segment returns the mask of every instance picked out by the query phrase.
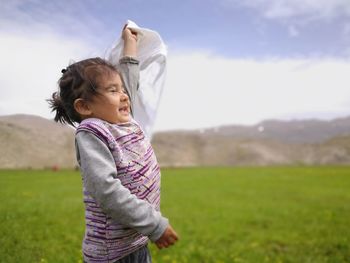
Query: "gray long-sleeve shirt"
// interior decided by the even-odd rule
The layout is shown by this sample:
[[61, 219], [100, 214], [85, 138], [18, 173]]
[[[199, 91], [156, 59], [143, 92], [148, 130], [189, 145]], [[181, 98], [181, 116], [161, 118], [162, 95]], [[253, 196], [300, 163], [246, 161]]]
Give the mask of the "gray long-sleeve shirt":
[[[116, 222], [131, 228], [154, 241], [158, 240], [169, 224], [167, 219], [152, 205], [148, 202], [137, 197], [126, 188], [118, 177], [118, 171], [116, 167], [115, 159], [112, 154], [106, 143], [92, 133], [87, 131], [81, 131], [76, 134], [76, 149], [77, 159], [80, 166], [83, 178], [84, 188], [94, 199], [98, 204], [106, 215]], [[120, 64], [119, 71], [129, 95], [132, 104], [137, 91], [139, 75], [138, 60], [126, 57], [120, 60]]]

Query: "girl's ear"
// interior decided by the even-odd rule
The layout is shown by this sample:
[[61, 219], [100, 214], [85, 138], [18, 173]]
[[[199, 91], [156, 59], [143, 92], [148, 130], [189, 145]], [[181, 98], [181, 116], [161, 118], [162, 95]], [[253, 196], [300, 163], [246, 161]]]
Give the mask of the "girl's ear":
[[83, 99], [79, 98], [74, 101], [74, 108], [78, 114], [79, 113], [82, 116], [88, 116], [92, 114], [92, 112], [88, 104]]

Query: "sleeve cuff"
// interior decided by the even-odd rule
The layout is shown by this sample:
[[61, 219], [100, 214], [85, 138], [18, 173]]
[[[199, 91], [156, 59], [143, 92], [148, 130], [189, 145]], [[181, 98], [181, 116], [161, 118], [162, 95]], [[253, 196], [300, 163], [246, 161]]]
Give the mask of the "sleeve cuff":
[[137, 65], [139, 64], [139, 60], [136, 59], [136, 58], [129, 56], [124, 56], [120, 58], [119, 63], [121, 64], [126, 63], [137, 64]]
[[156, 229], [149, 235], [149, 239], [153, 242], [157, 241], [162, 235], [165, 231], [166, 229], [169, 225], [169, 220], [167, 218], [161, 217], [160, 221]]

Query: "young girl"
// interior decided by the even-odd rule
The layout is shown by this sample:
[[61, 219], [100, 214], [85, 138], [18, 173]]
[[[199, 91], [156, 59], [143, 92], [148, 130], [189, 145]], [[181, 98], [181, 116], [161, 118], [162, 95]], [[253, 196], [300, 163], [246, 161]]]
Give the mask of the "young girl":
[[147, 244], [150, 239], [161, 249], [174, 244], [179, 239], [176, 233], [159, 211], [160, 207], [160, 170], [154, 153], [149, 141], [140, 127], [132, 118], [133, 100], [137, 91], [139, 71], [136, 56], [136, 48], [137, 34], [128, 28], [124, 28], [123, 33], [124, 45], [123, 56], [120, 60], [119, 73], [116, 68], [101, 58], [87, 59], [73, 64], [62, 70], [63, 74], [59, 81], [59, 92], [54, 93], [50, 102], [52, 110], [56, 112], [55, 121], [71, 124], [79, 123], [76, 132], [76, 146], [77, 158], [82, 173], [86, 228], [83, 244], [83, 254], [84, 262], [152, 262]]

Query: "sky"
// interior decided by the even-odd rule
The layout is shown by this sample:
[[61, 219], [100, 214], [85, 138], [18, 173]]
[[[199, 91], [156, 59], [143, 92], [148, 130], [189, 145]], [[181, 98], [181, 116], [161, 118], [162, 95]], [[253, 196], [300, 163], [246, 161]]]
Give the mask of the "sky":
[[57, 81], [61, 75], [60, 71], [73, 61], [98, 56], [104, 56], [107, 51], [120, 36], [121, 30], [127, 19], [134, 20], [139, 26], [158, 31], [168, 48], [168, 65], [166, 82], [154, 130], [192, 129], [235, 124], [251, 125], [266, 119], [331, 119], [350, 115], [350, 90], [349, 86], [350, 58], [350, 0], [190, 0], [186, 1], [154, 0], [143, 1], [139, 0], [99, 0], [52, 1], [34, 0], [24, 1], [20, 0], [6, 1], [0, 0], [0, 90], [0, 115], [21, 113], [38, 115], [47, 118], [53, 118], [46, 101], [57, 88]]

